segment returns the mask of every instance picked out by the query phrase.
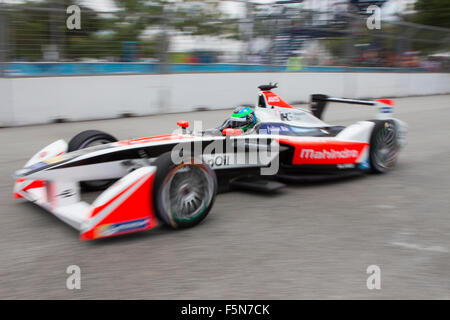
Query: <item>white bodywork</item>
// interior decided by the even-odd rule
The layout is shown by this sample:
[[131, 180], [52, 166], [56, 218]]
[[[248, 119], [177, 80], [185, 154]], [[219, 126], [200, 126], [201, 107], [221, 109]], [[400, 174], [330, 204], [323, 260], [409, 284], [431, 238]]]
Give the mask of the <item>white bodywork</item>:
[[45, 147], [38, 152], [26, 163], [24, 167], [29, 167], [34, 164], [57, 156], [64, 153], [68, 151], [68, 146], [66, 142], [61, 139], [56, 141]]
[[[265, 108], [255, 107], [255, 113], [257, 117], [260, 122], [267, 122], [285, 124], [301, 127], [309, 127], [313, 128], [318, 127], [325, 127], [330, 125], [317, 118], [312, 115], [309, 111], [301, 109], [289, 109], [277, 107], [269, 108]], [[284, 115], [284, 120], [281, 119]]]

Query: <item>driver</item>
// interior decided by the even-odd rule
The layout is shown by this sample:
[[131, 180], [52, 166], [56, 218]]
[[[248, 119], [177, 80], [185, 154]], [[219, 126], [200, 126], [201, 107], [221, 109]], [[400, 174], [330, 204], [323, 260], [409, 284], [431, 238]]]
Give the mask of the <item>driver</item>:
[[233, 112], [232, 117], [227, 120], [224, 123], [221, 127], [220, 130], [226, 129], [227, 128], [240, 129], [244, 132], [254, 127], [257, 122], [257, 118], [253, 109], [249, 107], [237, 107]]

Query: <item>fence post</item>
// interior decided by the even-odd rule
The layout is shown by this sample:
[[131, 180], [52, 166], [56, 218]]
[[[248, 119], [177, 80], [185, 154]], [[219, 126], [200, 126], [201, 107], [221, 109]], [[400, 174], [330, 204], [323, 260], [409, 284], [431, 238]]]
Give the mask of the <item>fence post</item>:
[[6, 10], [4, 5], [1, 1], [0, 4], [0, 77], [5, 77], [6, 75], [6, 63], [8, 59], [8, 52], [7, 48], [8, 44], [7, 42], [8, 34], [8, 25], [6, 19], [7, 19]]
[[248, 25], [246, 29], [247, 37], [247, 42], [246, 55], [244, 58], [244, 62], [247, 63], [249, 62], [249, 56], [252, 52], [252, 43], [254, 35], [254, 22], [253, 7], [249, 0], [247, 0], [246, 5], [246, 18]]
[[167, 75], [170, 73], [169, 57], [169, 53], [168, 53], [170, 42], [168, 29], [170, 24], [171, 15], [164, 4], [161, 25], [162, 31], [158, 54], [159, 58], [159, 67], [160, 79], [158, 93], [158, 103], [157, 107], [158, 109], [157, 113], [167, 113], [170, 106], [169, 100], [171, 88], [170, 80]]
[[269, 32], [270, 36], [270, 43], [271, 43], [269, 51], [269, 59], [268, 63], [270, 67], [269, 71], [270, 70], [274, 68], [272, 68], [275, 63], [276, 47], [276, 39], [278, 32], [278, 15], [275, 15], [277, 16], [273, 16], [270, 20], [270, 23], [271, 27]]
[[162, 32], [160, 44], [159, 49], [159, 73], [164, 74], [170, 73], [169, 72], [169, 57], [168, 53], [169, 45], [169, 32], [168, 34], [169, 20], [170, 18], [169, 13], [166, 8], [167, 7], [164, 7], [162, 17], [162, 22], [161, 26], [162, 28]]
[[357, 28], [356, 24], [359, 23], [357, 20], [354, 20], [349, 17], [348, 16], [349, 22], [348, 20], [347, 39], [345, 39], [345, 45], [346, 43], [344, 57], [347, 68], [353, 66], [353, 59], [355, 55], [355, 44]]

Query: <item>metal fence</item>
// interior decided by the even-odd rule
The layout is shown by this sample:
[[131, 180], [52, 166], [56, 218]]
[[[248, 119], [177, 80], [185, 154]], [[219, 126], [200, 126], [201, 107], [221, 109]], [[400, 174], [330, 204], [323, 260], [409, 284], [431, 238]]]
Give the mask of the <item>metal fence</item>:
[[137, 8], [106, 12], [81, 7], [80, 18], [80, 29], [69, 29], [67, 25], [69, 1], [62, 0], [57, 2], [10, 4], [0, 3], [0, 59], [3, 63], [2, 74], [8, 76], [44, 73], [49, 70], [55, 74], [86, 73], [137, 73], [199, 71], [250, 71], [283, 70], [290, 71], [313, 70], [332, 70], [345, 67], [376, 68], [398, 68], [412, 70], [449, 71], [450, 30], [404, 22], [381, 22], [381, 29], [369, 30], [366, 24], [367, 16], [345, 10], [321, 11], [306, 10], [301, 7], [272, 6], [268, 9], [248, 4], [246, 17], [241, 19], [227, 18], [220, 14], [213, 1], [207, 2], [210, 7], [194, 8], [179, 8], [161, 5], [147, 6], [142, 11]]

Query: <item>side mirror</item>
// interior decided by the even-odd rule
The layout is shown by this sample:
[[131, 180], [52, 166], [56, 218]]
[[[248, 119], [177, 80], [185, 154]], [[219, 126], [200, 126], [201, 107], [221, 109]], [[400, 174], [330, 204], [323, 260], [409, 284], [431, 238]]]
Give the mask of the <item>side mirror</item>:
[[189, 122], [185, 120], [181, 120], [177, 122], [177, 125], [183, 129], [184, 132], [189, 126]]
[[241, 129], [225, 128], [227, 129], [223, 129], [222, 134], [226, 136], [238, 136], [242, 135], [242, 131]]

